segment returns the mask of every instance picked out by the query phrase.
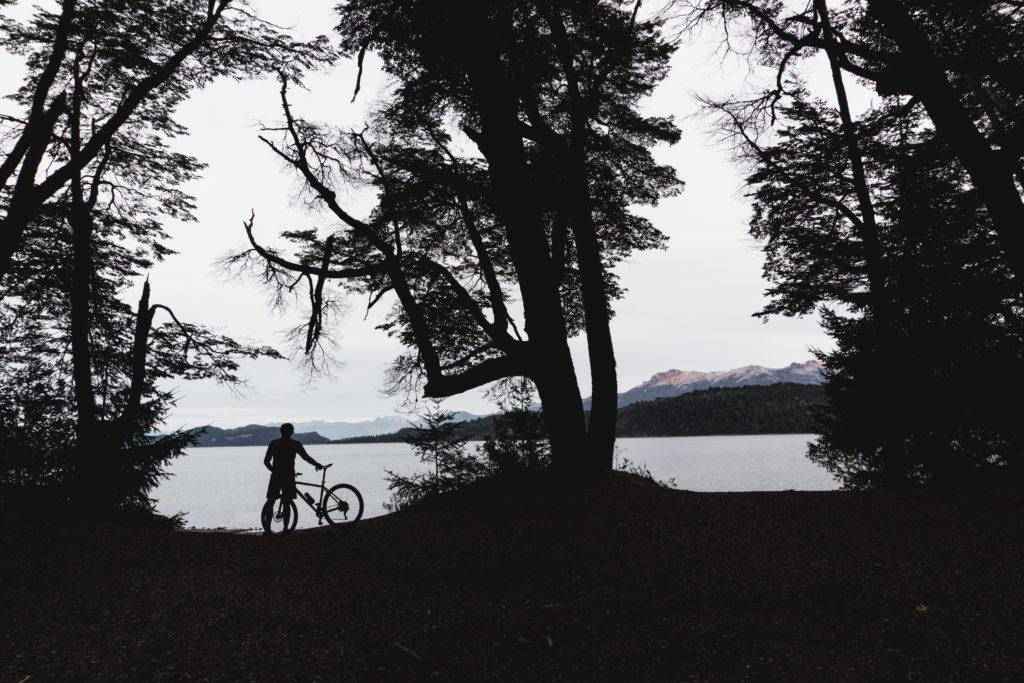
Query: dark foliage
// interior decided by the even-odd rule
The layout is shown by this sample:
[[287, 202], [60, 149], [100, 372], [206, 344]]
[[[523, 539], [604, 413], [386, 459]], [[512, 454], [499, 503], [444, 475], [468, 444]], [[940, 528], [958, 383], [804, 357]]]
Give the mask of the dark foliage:
[[419, 417], [422, 424], [412, 429], [404, 439], [430, 471], [404, 475], [385, 469], [386, 477], [392, 496], [386, 506], [389, 510], [394, 511], [412, 506], [426, 499], [455, 492], [486, 476], [489, 470], [487, 463], [470, 452], [465, 447], [466, 441], [456, 433], [456, 425], [453, 421], [454, 413], [441, 410], [439, 401], [431, 401]]
[[505, 476], [521, 471], [532, 471], [550, 467], [550, 450], [542, 414], [531, 407], [535, 404], [535, 392], [526, 377], [510, 378], [496, 389], [498, 404], [502, 412], [492, 417], [493, 434], [486, 437], [483, 444], [479, 445], [479, 452], [485, 456], [498, 476]]
[[[393, 305], [383, 329], [410, 349], [392, 366], [389, 389], [434, 397], [450, 396], [509, 377], [528, 376], [537, 387], [554, 456], [569, 468], [610, 467], [616, 391], [614, 357], [608, 325], [612, 303], [622, 295], [611, 268], [635, 251], [663, 246], [664, 235], [632, 209], [678, 192], [680, 184], [672, 169], [655, 162], [651, 148], [678, 140], [679, 132], [670, 120], [642, 115], [638, 103], [664, 77], [673, 48], [655, 22], [637, 20], [630, 7], [613, 1], [437, 3], [360, 0], [339, 6], [342, 50], [353, 57], [376, 51], [395, 86], [363, 132], [343, 131], [302, 119], [292, 111], [282, 88], [285, 123], [267, 130], [264, 141], [302, 177], [308, 199], [336, 216], [341, 227], [325, 239], [310, 230], [283, 235], [299, 248], [293, 258], [259, 246], [249, 230], [253, 249], [230, 260], [235, 266], [252, 267], [280, 294], [303, 274], [312, 309], [302, 342], [314, 365], [323, 360], [321, 340], [330, 339], [334, 280], [343, 291], [364, 295], [372, 306], [383, 300]], [[567, 339], [586, 332], [597, 406], [606, 413], [588, 431]], [[354, 217], [340, 202], [338, 188], [344, 183], [373, 190], [378, 202], [366, 218]], [[577, 448], [591, 438], [590, 449]]]
[[[25, 57], [29, 72], [15, 97], [25, 115], [0, 118], [0, 133], [4, 142], [0, 176], [0, 278], [9, 273], [14, 255], [21, 251], [24, 234], [46, 204], [89, 166], [111, 154], [110, 144], [119, 136], [139, 137], [134, 127], [141, 118], [151, 123], [157, 157], [167, 152], [160, 138], [181, 133], [183, 129], [172, 117], [174, 108], [193, 91], [220, 77], [245, 78], [282, 70], [297, 79], [305, 69], [330, 61], [334, 55], [323, 36], [307, 44], [296, 42], [256, 16], [245, 0], [173, 0], [109, 2], [93, 0], [61, 0], [57, 7], [40, 8], [25, 22], [0, 15], [0, 46]], [[137, 173], [112, 184], [131, 194], [133, 184], [147, 176]]]
[[[487, 416], [455, 423], [455, 429], [458, 437], [467, 441], [481, 441], [494, 436], [494, 422], [495, 416]], [[406, 427], [392, 433], [352, 437], [332, 441], [332, 443], [379, 443], [407, 441], [414, 433], [414, 427]]]
[[[527, 378], [514, 378], [498, 385], [493, 392], [503, 413], [459, 424], [453, 421], [454, 414], [440, 409], [438, 402], [432, 401], [420, 418], [420, 425], [401, 431], [390, 440], [401, 440], [410, 444], [423, 463], [431, 467], [433, 472], [400, 475], [385, 469], [392, 497], [387, 507], [392, 510], [408, 508], [439, 497], [469, 489], [513, 487], [525, 476], [551, 468], [550, 451], [541, 414], [529, 408], [536, 399]], [[465, 446], [471, 435], [484, 438], [473, 454]], [[384, 436], [358, 441], [385, 440]]]
[[[863, 241], [840, 208], [853, 191], [832, 164], [841, 162], [842, 142], [824, 107], [797, 99], [795, 106], [783, 110], [789, 122], [778, 145], [766, 151], [754, 176], [756, 216], [751, 232], [766, 241], [767, 269], [774, 297], [766, 312], [801, 314], [824, 302], [823, 325], [837, 341], [837, 351], [819, 356], [825, 362], [830, 411], [811, 456], [853, 487], [917, 483], [948, 484], [987, 476], [994, 466], [1005, 474], [1015, 469], [1024, 436], [1012, 406], [1004, 400], [1024, 378], [1024, 329], [1019, 296], [980, 198], [947, 146], [922, 121], [916, 109], [893, 101], [864, 116], [858, 132], [872, 184], [872, 196], [881, 251], [880, 278], [873, 284], [867, 279]], [[813, 185], [835, 208], [812, 201], [799, 188]]]
[[407, 438], [412, 436], [414, 427], [403, 428], [396, 432], [383, 434], [348, 437], [331, 441], [330, 443], [339, 444], [381, 443], [391, 443], [406, 442]]
[[[818, 0], [789, 17], [778, 3], [715, 0], [704, 7], [752, 19], [759, 56], [779, 71], [777, 87], [762, 97], [715, 104], [754, 170], [748, 180], [755, 206], [750, 234], [763, 241], [771, 301], [761, 314], [804, 315], [818, 310], [837, 350], [819, 355], [826, 365], [828, 408], [821, 423], [821, 436], [809, 456], [837, 475], [847, 487], [950, 485], [1023, 476], [1024, 434], [1011, 397], [1024, 377], [1024, 320], [1021, 296], [1024, 210], [1020, 188], [1022, 148], [1009, 131], [1021, 129], [1019, 79], [1008, 78], [1007, 66], [1024, 64], [1020, 47], [1021, 9], [1016, 3], [924, 3], [913, 1], [828, 3]], [[828, 57], [837, 107], [809, 96], [792, 72], [801, 57], [816, 51]], [[854, 74], [878, 92], [872, 107], [854, 117], [847, 102], [844, 75]], [[774, 144], [762, 145], [758, 128], [769, 120], [776, 126]]]
[[[150, 492], [164, 476], [167, 462], [197, 440], [192, 431], [153, 437], [175, 399], [160, 383], [172, 378], [207, 379], [238, 384], [238, 358], [279, 355], [271, 348], [247, 345], [181, 320], [167, 307], [152, 301], [146, 270], [169, 255], [165, 220], [193, 221], [194, 199], [182, 189], [204, 168], [197, 159], [171, 151], [171, 140], [186, 131], [173, 117], [175, 108], [194, 90], [222, 76], [241, 78], [280, 69], [294, 71], [329, 61], [333, 56], [322, 38], [309, 44], [296, 43], [250, 13], [245, 2], [102, 2], [64, 0], [56, 14], [41, 8], [25, 23], [0, 17], [0, 44], [25, 56], [29, 72], [21, 89], [11, 97], [26, 115], [2, 118], [4, 155], [0, 170], [0, 414], [0, 478], [7, 500], [31, 498], [41, 487], [52, 505], [69, 506], [78, 514], [154, 516]], [[129, 290], [142, 287], [137, 307], [127, 302]]]

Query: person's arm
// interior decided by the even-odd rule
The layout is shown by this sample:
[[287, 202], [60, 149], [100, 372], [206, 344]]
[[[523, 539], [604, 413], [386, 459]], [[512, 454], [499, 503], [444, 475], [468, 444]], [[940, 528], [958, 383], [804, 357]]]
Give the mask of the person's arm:
[[268, 470], [273, 471], [271, 463], [272, 451], [272, 447], [269, 445], [265, 456], [264, 463], [265, 466]]
[[297, 451], [300, 456], [307, 462], [315, 466], [316, 470], [320, 470], [324, 467], [319, 463], [311, 458], [306, 452], [302, 444], [296, 441], [298, 448], [297, 446]]

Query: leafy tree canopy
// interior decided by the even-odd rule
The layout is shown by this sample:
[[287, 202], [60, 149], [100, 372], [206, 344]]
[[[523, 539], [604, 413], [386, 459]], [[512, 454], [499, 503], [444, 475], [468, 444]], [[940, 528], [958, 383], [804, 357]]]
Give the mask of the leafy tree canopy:
[[[631, 208], [676, 193], [680, 185], [673, 170], [654, 161], [650, 148], [680, 137], [672, 120], [642, 115], [638, 105], [666, 73], [673, 47], [661, 37], [659, 24], [636, 19], [635, 7], [615, 2], [515, 2], [390, 3], [355, 1], [339, 7], [343, 53], [359, 58], [373, 50], [396, 81], [394, 91], [379, 105], [366, 130], [345, 132], [302, 119], [292, 111], [283, 87], [284, 125], [266, 130], [265, 142], [303, 178], [311, 200], [338, 218], [341, 227], [325, 240], [310, 230], [283, 234], [299, 247], [294, 258], [258, 245], [248, 224], [254, 249], [233, 259], [233, 265], [256, 266], [277, 292], [289, 289], [297, 272], [307, 279], [311, 312], [303, 345], [315, 362], [331, 314], [329, 279], [367, 297], [371, 306], [392, 294], [396, 303], [383, 327], [411, 350], [393, 366], [392, 389], [444, 397], [511, 376], [528, 376], [538, 388], [554, 450], [566, 454], [587, 439], [583, 409], [566, 339], [586, 331], [597, 405], [611, 406], [611, 415], [594, 421], [605, 427], [609, 467], [614, 433], [614, 359], [608, 325], [612, 301], [622, 295], [611, 268], [636, 250], [662, 247], [665, 236]], [[379, 201], [367, 218], [356, 218], [340, 202], [339, 189], [346, 184], [373, 188]]]

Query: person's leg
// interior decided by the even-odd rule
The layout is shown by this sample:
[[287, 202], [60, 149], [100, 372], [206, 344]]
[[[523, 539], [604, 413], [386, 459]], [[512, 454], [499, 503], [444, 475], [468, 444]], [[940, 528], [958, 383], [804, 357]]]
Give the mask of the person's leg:
[[282, 473], [280, 477], [281, 497], [283, 505], [284, 533], [289, 533], [292, 531], [290, 518], [291, 508], [291, 502], [295, 500], [296, 494], [295, 476], [293, 471], [289, 473]]
[[282, 533], [292, 533], [290, 514], [291, 506], [286, 499], [282, 499], [282, 514], [283, 526]]
[[295, 474], [293, 470], [289, 472], [283, 472], [279, 473], [279, 483], [281, 487], [281, 496], [288, 500], [295, 500], [297, 488], [295, 481]]
[[[285, 487], [280, 473], [272, 470], [266, 494], [265, 514], [269, 515], [270, 521], [268, 525], [272, 527], [275, 519], [281, 519], [282, 515], [289, 515], [290, 511], [290, 506], [287, 499], [284, 496]], [[285, 530], [287, 530], [288, 522], [286, 519], [285, 524]], [[264, 533], [267, 534], [271, 532], [265, 529]]]

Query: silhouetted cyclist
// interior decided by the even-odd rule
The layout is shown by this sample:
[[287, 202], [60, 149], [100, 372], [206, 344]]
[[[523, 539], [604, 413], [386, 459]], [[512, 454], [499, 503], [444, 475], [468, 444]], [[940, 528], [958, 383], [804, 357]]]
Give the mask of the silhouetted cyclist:
[[293, 501], [296, 496], [295, 475], [295, 456], [299, 455], [306, 461], [315, 466], [318, 471], [324, 469], [322, 465], [311, 458], [306, 452], [302, 444], [291, 437], [294, 432], [293, 424], [286, 423], [280, 426], [282, 437], [271, 441], [268, 447], [264, 461], [265, 466], [271, 471], [271, 475], [266, 496], [268, 500], [276, 497], [279, 492], [282, 498]]

